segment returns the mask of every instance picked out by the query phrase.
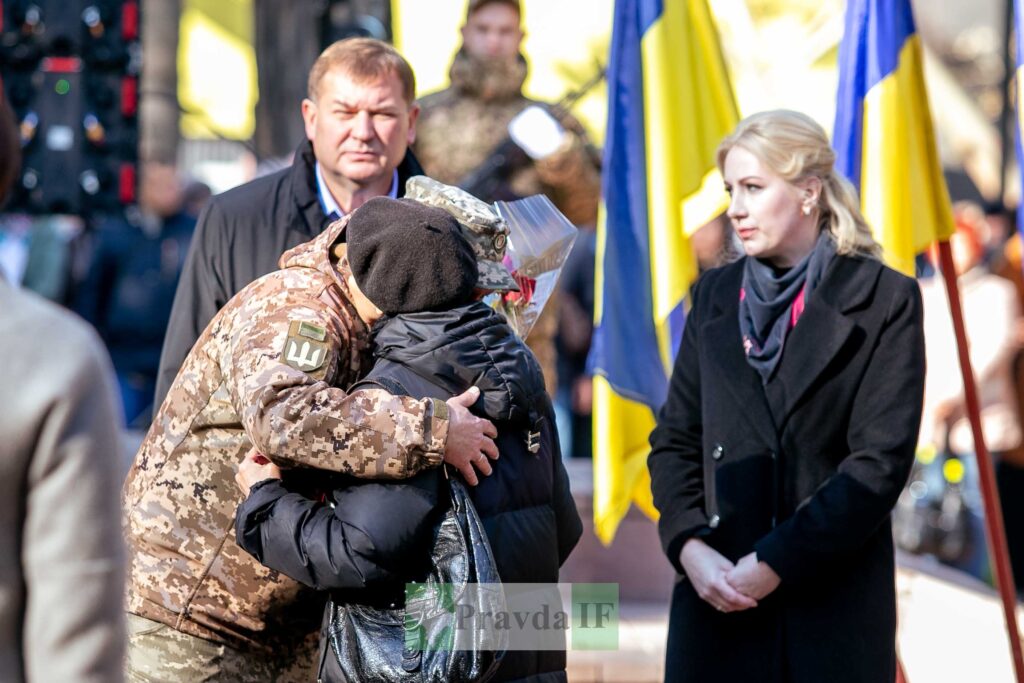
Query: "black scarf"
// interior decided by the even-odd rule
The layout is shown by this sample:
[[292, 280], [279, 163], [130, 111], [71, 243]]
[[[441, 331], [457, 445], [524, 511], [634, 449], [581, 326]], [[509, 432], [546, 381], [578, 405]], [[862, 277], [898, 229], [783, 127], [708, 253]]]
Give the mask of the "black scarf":
[[822, 231], [812, 251], [793, 267], [782, 272], [757, 259], [748, 257], [745, 261], [742, 283], [742, 294], [739, 309], [739, 324], [748, 363], [761, 375], [764, 385], [769, 382], [781, 359], [783, 347], [789, 327], [792, 305], [803, 289], [805, 305], [809, 302], [812, 292], [820, 282], [835, 253], [835, 245], [828, 231]]

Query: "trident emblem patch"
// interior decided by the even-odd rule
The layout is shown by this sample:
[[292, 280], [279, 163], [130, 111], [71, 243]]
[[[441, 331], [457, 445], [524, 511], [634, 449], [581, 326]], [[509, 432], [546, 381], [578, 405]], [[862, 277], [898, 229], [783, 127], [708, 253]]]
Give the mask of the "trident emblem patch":
[[314, 324], [303, 321], [291, 321], [289, 329], [289, 333], [286, 339], [282, 356], [283, 361], [289, 366], [306, 373], [316, 379], [323, 379], [327, 370], [326, 361], [329, 355], [329, 346], [326, 342], [326, 330]]

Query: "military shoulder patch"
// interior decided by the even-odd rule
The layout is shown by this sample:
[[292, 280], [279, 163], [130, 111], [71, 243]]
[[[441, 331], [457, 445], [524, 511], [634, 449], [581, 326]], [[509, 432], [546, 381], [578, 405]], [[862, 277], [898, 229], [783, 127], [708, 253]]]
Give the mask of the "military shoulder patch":
[[324, 379], [328, 368], [327, 360], [330, 354], [330, 347], [326, 341], [326, 331], [323, 327], [304, 321], [291, 321], [282, 353], [282, 360], [289, 366], [306, 373], [315, 379]]

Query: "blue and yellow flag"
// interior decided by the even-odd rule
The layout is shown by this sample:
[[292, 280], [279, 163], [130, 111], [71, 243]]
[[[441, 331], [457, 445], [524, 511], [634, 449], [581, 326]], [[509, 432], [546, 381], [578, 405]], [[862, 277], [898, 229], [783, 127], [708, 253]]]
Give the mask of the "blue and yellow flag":
[[922, 51], [909, 0], [848, 0], [844, 38], [840, 46], [840, 75], [833, 143], [837, 153], [837, 167], [859, 189], [862, 209], [877, 241], [883, 246], [887, 264], [913, 277], [915, 257], [935, 241], [947, 239], [954, 230], [950, 200], [937, 151], [923, 73]]
[[654, 426], [654, 415], [666, 398], [668, 378], [684, 320], [683, 301], [698, 270], [687, 236], [723, 211], [727, 201], [720, 176], [714, 166], [714, 152], [721, 139], [733, 130], [739, 116], [706, 0], [616, 0], [608, 73], [609, 106], [603, 170], [603, 201], [598, 230], [596, 327], [590, 361], [594, 376], [594, 510], [596, 533], [607, 544], [632, 502], [655, 518], [646, 463], [648, 436]]

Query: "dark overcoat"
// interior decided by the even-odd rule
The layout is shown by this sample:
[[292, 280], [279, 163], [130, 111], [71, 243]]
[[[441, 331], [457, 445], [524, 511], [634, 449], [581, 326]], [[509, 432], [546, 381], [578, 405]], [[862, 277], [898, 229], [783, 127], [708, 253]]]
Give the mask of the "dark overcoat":
[[[697, 284], [665, 405], [652, 435], [649, 462], [663, 548], [680, 575], [673, 594], [667, 650], [666, 680], [691, 682], [830, 683], [887, 683], [894, 680], [896, 609], [890, 513], [910, 472], [921, 415], [925, 369], [921, 298], [916, 282], [871, 259], [836, 256], [798, 321], [787, 337], [780, 366], [767, 385], [745, 360], [737, 318], [743, 260], [706, 273]], [[721, 614], [699, 598], [679, 563], [679, 549], [695, 534], [734, 562], [753, 551], [782, 577], [780, 587], [751, 610]]]

